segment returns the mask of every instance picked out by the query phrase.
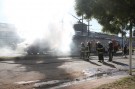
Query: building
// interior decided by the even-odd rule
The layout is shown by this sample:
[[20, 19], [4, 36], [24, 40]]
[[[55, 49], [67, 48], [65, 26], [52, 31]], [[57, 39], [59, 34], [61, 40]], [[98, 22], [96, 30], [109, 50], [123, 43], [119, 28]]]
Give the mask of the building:
[[[113, 40], [114, 42], [114, 39], [117, 43], [117, 44], [121, 46], [122, 44], [122, 38], [117, 36], [118, 35], [111, 35], [104, 33], [96, 32], [88, 31], [87, 26], [86, 24], [79, 23], [74, 25], [75, 33], [74, 38], [73, 36], [73, 40], [74, 46], [73, 47], [76, 51], [80, 51], [78, 50], [80, 47], [81, 42], [84, 42], [86, 46], [86, 44], [89, 40], [90, 41], [92, 45], [92, 49], [93, 47], [92, 51], [96, 51], [96, 42], [99, 41], [102, 43], [106, 50], [107, 50], [108, 44], [108, 42]], [[81, 30], [83, 27], [83, 33]]]

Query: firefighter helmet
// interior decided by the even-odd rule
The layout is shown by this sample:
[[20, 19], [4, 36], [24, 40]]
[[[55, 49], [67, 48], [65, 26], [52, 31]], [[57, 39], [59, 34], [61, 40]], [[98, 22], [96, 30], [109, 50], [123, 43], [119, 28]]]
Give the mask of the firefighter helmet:
[[84, 42], [81, 42], [81, 45], [84, 45]]
[[113, 42], [111, 41], [108, 42], [109, 44]]
[[97, 41], [97, 44], [101, 44], [100, 41]]

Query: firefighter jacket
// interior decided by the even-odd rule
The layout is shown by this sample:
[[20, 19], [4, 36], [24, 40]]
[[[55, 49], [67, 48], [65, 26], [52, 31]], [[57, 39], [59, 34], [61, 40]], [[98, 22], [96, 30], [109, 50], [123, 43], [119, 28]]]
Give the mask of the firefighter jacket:
[[98, 54], [103, 54], [104, 52], [104, 47], [100, 44], [98, 44], [97, 49]]
[[81, 52], [85, 52], [85, 46], [83, 45], [81, 45]]
[[91, 50], [91, 49], [90, 45], [87, 45], [86, 48], [86, 52], [90, 52]]
[[113, 43], [109, 43], [109, 47], [108, 50], [109, 52], [113, 51], [114, 47], [113, 49]]

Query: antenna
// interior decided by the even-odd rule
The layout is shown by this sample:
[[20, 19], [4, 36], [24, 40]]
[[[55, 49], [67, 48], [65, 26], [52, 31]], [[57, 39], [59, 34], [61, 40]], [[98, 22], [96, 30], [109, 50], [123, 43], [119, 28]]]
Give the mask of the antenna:
[[70, 13], [68, 13], [76, 19], [79, 20], [80, 23], [82, 19], [80, 19]]

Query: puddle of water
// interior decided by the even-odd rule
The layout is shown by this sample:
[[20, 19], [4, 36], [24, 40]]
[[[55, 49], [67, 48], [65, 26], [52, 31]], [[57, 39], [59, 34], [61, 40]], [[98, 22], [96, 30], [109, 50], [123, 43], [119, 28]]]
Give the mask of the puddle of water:
[[21, 85], [26, 84], [35, 83], [39, 81], [40, 80], [36, 80], [32, 81], [25, 81], [15, 82], [15, 84], [23, 84]]
[[120, 69], [109, 69], [95, 68], [91, 68], [89, 69], [83, 70], [84, 75], [88, 77], [95, 77], [96, 78], [103, 77], [106, 76], [104, 77], [109, 76], [120, 75], [127, 74], [126, 70], [127, 71], [128, 70]]

